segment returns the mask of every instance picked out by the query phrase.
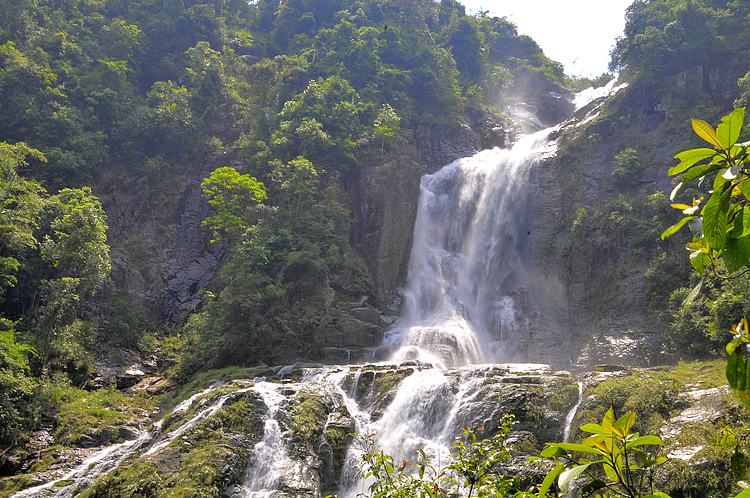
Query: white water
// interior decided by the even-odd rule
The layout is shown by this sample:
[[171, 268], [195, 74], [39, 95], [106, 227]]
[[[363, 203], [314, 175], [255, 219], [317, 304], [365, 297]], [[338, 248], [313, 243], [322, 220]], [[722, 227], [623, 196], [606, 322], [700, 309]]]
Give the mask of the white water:
[[527, 180], [531, 167], [551, 147], [548, 129], [523, 138], [510, 150], [493, 149], [457, 161], [422, 179], [420, 203], [415, 228], [402, 316], [398, 327], [389, 333], [387, 341], [396, 351], [392, 359], [396, 361], [415, 359], [443, 368], [491, 362], [529, 360], [514, 345], [524, 341], [529, 325], [524, 312], [528, 305], [530, 260], [526, 228], [531, 210]]
[[[473, 401], [483, 383], [483, 363], [532, 360], [526, 345], [536, 325], [538, 304], [549, 300], [530, 260], [529, 224], [532, 211], [529, 178], [538, 159], [556, 149], [547, 129], [521, 139], [511, 150], [492, 149], [455, 162], [423, 178], [403, 310], [398, 326], [388, 332], [385, 343], [394, 351], [392, 361], [416, 360], [433, 365], [420, 368], [401, 382], [391, 402], [376, 422], [356, 404], [357, 374], [348, 393], [341, 387], [350, 373], [345, 369], [307, 370], [302, 380], [328, 382], [341, 391], [347, 411], [355, 418], [357, 434], [376, 434], [376, 444], [397, 461], [414, 462], [417, 449], [423, 449], [435, 458], [432, 463], [437, 469], [448, 462], [452, 442], [460, 427], [462, 411]], [[247, 471], [240, 495], [249, 498], [271, 498], [291, 477], [281, 472], [291, 471], [286, 439], [276, 417], [284, 399], [275, 384], [259, 382], [251, 388], [260, 394], [267, 408], [263, 439], [254, 447], [252, 464]], [[67, 496], [85, 479], [91, 480], [140, 452], [153, 440], [158, 441], [143, 456], [157, 453], [190, 428], [216, 413], [230, 396], [224, 394], [183, 425], [159, 436], [160, 424], [144, 439], [113, 446], [94, 454], [63, 478], [14, 495], [18, 497]], [[352, 497], [364, 491], [367, 484], [355, 478], [361, 455], [356, 447], [350, 449], [341, 480], [341, 496]], [[578, 109], [618, 88], [613, 83], [606, 88], [582, 93], [574, 102]], [[208, 390], [181, 403], [173, 412], [185, 411]], [[444, 369], [462, 367], [459, 381], [447, 379]], [[53, 492], [53, 484], [68, 478], [77, 483]], [[570, 427], [580, 401], [567, 417], [565, 439], [569, 439]], [[293, 370], [294, 364], [279, 371], [279, 377]]]
[[278, 392], [278, 386], [267, 382], [262, 382], [255, 385], [253, 389], [260, 394], [267, 408], [263, 439], [254, 447], [254, 465], [247, 471], [243, 487], [245, 491], [243, 497], [248, 498], [264, 498], [271, 497], [277, 488], [281, 478], [282, 472], [288, 461], [287, 451], [279, 424], [276, 418], [282, 403], [286, 398]]
[[[432, 463], [437, 469], [450, 462], [450, 448], [459, 429], [456, 425], [459, 412], [477, 393], [483, 382], [482, 367], [465, 367], [457, 390], [443, 372], [447, 368], [515, 360], [527, 360], [514, 346], [528, 335], [529, 324], [524, 310], [530, 306], [525, 301], [533, 291], [530, 285], [527, 234], [530, 198], [527, 186], [530, 169], [551, 146], [548, 129], [523, 138], [510, 150], [494, 149], [457, 161], [422, 179], [421, 192], [404, 300], [404, 308], [398, 325], [386, 335], [386, 343], [393, 348], [393, 361], [415, 360], [433, 365], [416, 371], [401, 382], [393, 399], [380, 420], [367, 425], [366, 433], [376, 433], [375, 444], [396, 461], [416, 462], [418, 448], [433, 457]], [[369, 483], [360, 482], [340, 493], [347, 498], [351, 498], [364, 491]]]
[[573, 422], [578, 409], [583, 401], [583, 384], [579, 381], [578, 383], [579, 395], [577, 403], [575, 404], [566, 417], [563, 436], [563, 442], [567, 443], [570, 442]]
[[[392, 361], [416, 360], [435, 366], [417, 371], [401, 382], [394, 398], [381, 419], [367, 427], [367, 433], [376, 432], [376, 445], [399, 462], [406, 460], [413, 463], [419, 448], [434, 457], [433, 464], [438, 468], [448, 463], [453, 438], [459, 431], [457, 416], [479, 391], [482, 384], [481, 367], [465, 367], [458, 389], [453, 388], [443, 373], [446, 368], [513, 361], [530, 362], [529, 345], [547, 283], [537, 275], [530, 257], [530, 218], [533, 206], [529, 178], [535, 164], [545, 155], [554, 153], [556, 145], [549, 137], [554, 127], [522, 138], [511, 150], [488, 150], [450, 164], [433, 174], [422, 177], [420, 198], [402, 314], [398, 324], [387, 334], [385, 343], [395, 350]], [[575, 103], [577, 109], [583, 106], [616, 90], [614, 80], [607, 87], [578, 94]], [[360, 483], [342, 492], [343, 496], [352, 497], [366, 488], [367, 483]], [[567, 420], [567, 436], [581, 398]]]
[[[67, 498], [74, 496], [73, 492], [77, 487], [87, 488], [98, 477], [118, 467], [122, 462], [144, 446], [152, 439], [152, 435], [148, 433], [135, 440], [109, 446], [88, 456], [82, 463], [59, 478], [38, 486], [26, 489], [10, 496], [14, 498], [48, 497]], [[71, 485], [59, 486], [66, 481], [73, 481]]]
[[602, 98], [619, 91], [627, 86], [627, 82], [617, 85], [618, 80], [615, 78], [608, 82], [605, 86], [596, 88], [591, 87], [578, 93], [573, 100], [576, 111], [584, 107], [596, 99]]
[[[152, 446], [143, 456], [152, 455], [160, 451], [167, 446], [178, 437], [201, 422], [214, 415], [232, 395], [240, 393], [246, 392], [251, 388], [244, 388], [219, 397], [209, 406], [205, 408], [192, 418], [174, 430], [159, 436], [160, 441]], [[175, 409], [173, 413], [177, 413], [186, 410], [194, 400], [201, 394], [194, 396], [182, 403]], [[157, 429], [161, 427], [161, 422], [155, 425]], [[210, 388], [204, 392], [210, 391]]]

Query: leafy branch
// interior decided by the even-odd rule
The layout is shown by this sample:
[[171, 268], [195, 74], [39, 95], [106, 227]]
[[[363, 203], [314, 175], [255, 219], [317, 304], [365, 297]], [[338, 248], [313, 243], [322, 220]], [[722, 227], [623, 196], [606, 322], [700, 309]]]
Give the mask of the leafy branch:
[[[651, 490], [651, 479], [647, 479], [654, 467], [666, 462], [668, 458], [655, 456], [658, 450], [647, 453], [646, 447], [657, 447], [663, 444], [659, 437], [652, 435], [641, 436], [630, 431], [635, 421], [635, 413], [631, 412], [616, 420], [612, 407], [606, 413], [601, 424], [584, 424], [580, 429], [593, 434], [580, 443], [556, 443], [548, 445], [541, 453], [542, 457], [559, 459], [559, 464], [546, 476], [539, 493], [540, 498], [544, 498], [557, 477], [560, 489], [565, 490], [572, 481], [585, 474], [590, 478], [590, 482], [581, 489], [584, 496], [605, 490], [613, 496], [619, 496], [631, 498], [668, 498], [667, 494]], [[592, 472], [593, 468], [601, 466], [610, 482], [600, 479], [598, 474]], [[593, 459], [575, 458], [577, 454], [594, 455]], [[646, 487], [650, 494], [644, 495]]]

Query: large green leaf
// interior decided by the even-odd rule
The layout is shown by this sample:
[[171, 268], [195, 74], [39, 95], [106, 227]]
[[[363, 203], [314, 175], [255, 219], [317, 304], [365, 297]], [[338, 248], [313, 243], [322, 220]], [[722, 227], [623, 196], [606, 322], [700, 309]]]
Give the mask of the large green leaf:
[[545, 458], [566, 457], [569, 455], [564, 449], [560, 448], [558, 444], [554, 444], [546, 447], [540, 452], [540, 456]]
[[602, 426], [598, 424], [589, 423], [582, 426], [579, 428], [583, 431], [592, 433], [597, 434], [601, 434], [603, 431]]
[[[700, 251], [692, 251], [689, 256], [689, 260], [695, 271], [699, 273], [700, 275], [704, 275], [705, 271], [705, 267], [710, 266], [711, 262], [709, 255], [704, 252]], [[693, 296], [694, 298], [693, 292], [686, 298], [686, 302]], [[694, 291], [696, 290], [694, 287]]]
[[728, 203], [731, 196], [731, 189], [727, 188], [725, 189], [716, 189], [704, 207], [701, 213], [703, 217], [703, 232], [710, 246], [717, 250], [723, 249], [724, 243], [726, 237], [727, 215]]
[[654, 494], [648, 495], [642, 498], [671, 498], [670, 496], [665, 493], [661, 492], [655, 492]]
[[705, 121], [693, 119], [692, 122], [692, 126], [696, 134], [703, 139], [712, 145], [716, 146], [718, 148], [722, 148], [722, 144], [713, 128], [707, 123]]
[[567, 464], [561, 463], [554, 468], [549, 472], [543, 481], [542, 485], [539, 491], [539, 498], [545, 498], [547, 492], [551, 487], [555, 479], [565, 468]]
[[662, 233], [661, 238], [663, 240], [672, 235], [681, 229], [684, 225], [692, 220], [698, 218], [695, 216], [689, 216], [683, 218], [677, 223], [668, 228]]
[[635, 412], [631, 412], [619, 418], [615, 424], [616, 429], [620, 429], [616, 432], [623, 438], [627, 436], [631, 428], [635, 421]]
[[626, 450], [634, 446], [643, 445], [661, 445], [663, 444], [661, 440], [658, 436], [652, 435], [644, 435], [646, 436], [641, 436], [632, 441], [626, 443]]
[[750, 179], [748, 178], [743, 178], [738, 184], [739, 189], [742, 194], [746, 199], [750, 199]]
[[667, 173], [671, 176], [681, 173], [692, 166], [696, 163], [702, 160], [712, 156], [717, 153], [714, 149], [704, 148], [698, 148], [685, 151], [680, 153], [675, 156], [675, 159], [681, 160], [679, 164], [669, 169]]
[[586, 471], [589, 466], [595, 463], [602, 463], [600, 462], [593, 462], [586, 464], [577, 466], [566, 470], [560, 474], [558, 481], [558, 485], [561, 489], [565, 489], [569, 482], [579, 477], [582, 473]]
[[726, 242], [725, 249], [723, 253], [723, 258], [728, 272], [733, 273], [741, 269], [750, 262], [750, 236], [746, 235], [738, 238], [729, 238]]
[[699, 165], [688, 171], [683, 175], [683, 183], [687, 183], [697, 178], [700, 178], [711, 172], [716, 171], [721, 169], [725, 166], [721, 164], [705, 164], [703, 165]]
[[[615, 472], [615, 468], [608, 464], [604, 464], [603, 467], [607, 476], [613, 481], [616, 482], [621, 482], [620, 477], [616, 471]], [[615, 458], [616, 464], [614, 464], [619, 466], [619, 458]]]
[[729, 115], [725, 116], [717, 128], [716, 134], [722, 148], [729, 149], [733, 146], [739, 137], [744, 119], [744, 108], [738, 108]]
[[[558, 447], [568, 451], [572, 451], [585, 453], [589, 453], [601, 455], [604, 454], [598, 449], [593, 447], [575, 443], [555, 443], [552, 447]], [[541, 456], [547, 456], [546, 454]]]
[[729, 356], [726, 371], [726, 377], [731, 389], [736, 392], [744, 390], [746, 382], [746, 368], [747, 364], [740, 349], [735, 349]]

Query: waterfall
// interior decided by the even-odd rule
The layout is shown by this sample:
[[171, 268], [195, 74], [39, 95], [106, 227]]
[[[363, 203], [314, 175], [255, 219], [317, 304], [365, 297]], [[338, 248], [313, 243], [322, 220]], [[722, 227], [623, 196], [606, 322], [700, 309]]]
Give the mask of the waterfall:
[[[412, 361], [423, 367], [401, 382], [394, 397], [381, 419], [369, 425], [367, 431], [376, 433], [376, 445], [399, 462], [406, 460], [413, 463], [419, 448], [434, 458], [432, 463], [437, 469], [449, 462], [452, 439], [459, 431], [459, 415], [482, 387], [482, 363], [529, 362], [534, 328], [543, 328], [544, 314], [549, 312], [547, 282], [536, 269], [531, 257], [530, 227], [532, 223], [534, 194], [529, 181], [534, 166], [543, 156], [555, 153], [556, 143], [550, 138], [555, 126], [524, 137], [510, 150], [493, 149], [453, 162], [433, 174], [423, 176], [402, 312], [399, 322], [387, 333], [385, 342], [394, 351], [392, 361]], [[575, 103], [579, 109], [617, 89], [613, 82], [603, 89], [577, 96]], [[463, 366], [459, 386], [451, 385], [443, 370]], [[568, 427], [572, 422], [577, 404], [569, 416]], [[353, 491], [341, 495], [348, 497], [356, 495]], [[360, 483], [360, 493], [367, 483]]]
[[278, 391], [276, 385], [265, 382], [257, 383], [253, 389], [260, 394], [267, 409], [263, 438], [254, 448], [254, 465], [247, 470], [244, 484], [245, 492], [243, 496], [247, 498], [264, 498], [271, 497], [277, 488], [288, 459], [284, 442], [279, 424], [275, 418], [285, 398]]
[[575, 404], [566, 417], [564, 430], [563, 437], [563, 442], [567, 443], [570, 442], [572, 429], [572, 425], [576, 414], [579, 408], [583, 401], [583, 383], [579, 381], [578, 384], [579, 395], [577, 403]]
[[408, 282], [404, 292], [404, 308], [398, 327], [389, 332], [388, 342], [395, 350], [394, 361], [420, 360], [442, 368], [501, 361], [529, 361], [524, 349], [528, 339], [534, 293], [527, 227], [532, 210], [528, 178], [532, 165], [550, 148], [549, 129], [522, 138], [511, 150], [494, 149], [481, 152], [472, 157], [461, 159], [422, 179], [420, 200], [408, 273]]

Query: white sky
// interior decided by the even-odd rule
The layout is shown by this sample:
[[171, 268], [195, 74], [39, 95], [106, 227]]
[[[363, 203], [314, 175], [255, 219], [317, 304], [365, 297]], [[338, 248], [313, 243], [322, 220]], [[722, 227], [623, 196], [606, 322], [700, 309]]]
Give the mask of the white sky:
[[490, 16], [505, 17], [517, 26], [519, 34], [525, 34], [531, 37], [540, 45], [546, 56], [565, 65], [565, 73], [576, 76], [597, 76], [607, 71], [609, 60], [609, 53], [615, 42], [615, 38], [623, 34], [625, 10], [634, 0], [459, 0], [466, 8], [467, 14], [474, 14], [480, 10], [489, 11]]

